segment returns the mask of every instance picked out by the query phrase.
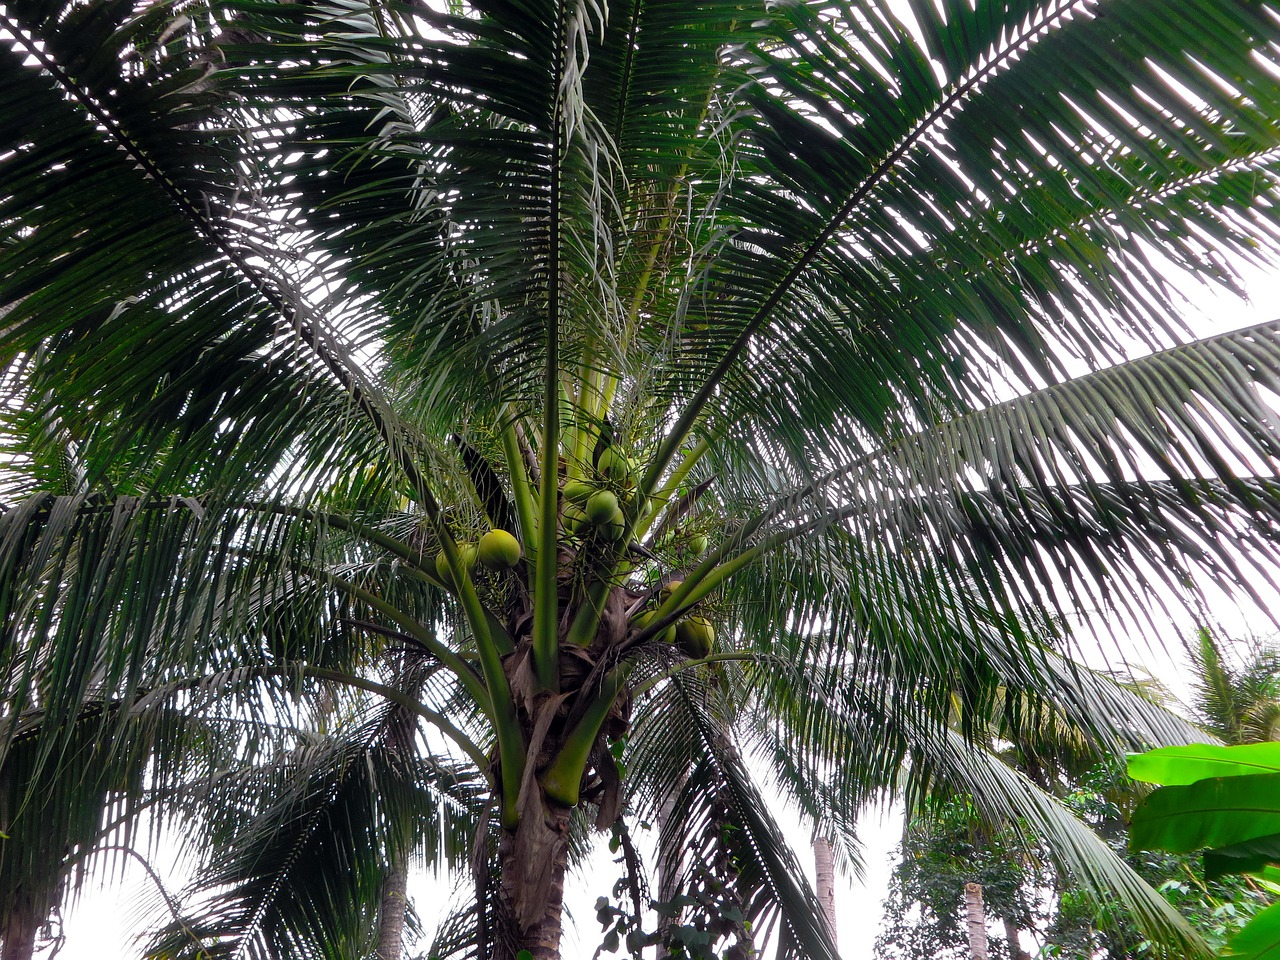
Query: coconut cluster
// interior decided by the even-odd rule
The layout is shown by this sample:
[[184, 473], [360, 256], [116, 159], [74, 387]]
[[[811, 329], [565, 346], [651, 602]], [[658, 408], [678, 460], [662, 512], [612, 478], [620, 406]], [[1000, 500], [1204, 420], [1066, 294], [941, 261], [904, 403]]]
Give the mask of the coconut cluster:
[[[701, 659], [710, 655], [714, 648], [715, 630], [709, 618], [692, 613], [668, 625], [654, 638], [662, 642], [677, 645], [690, 659]], [[640, 612], [631, 622], [637, 631], [645, 630], [656, 621], [658, 606], [653, 606]], [[667, 600], [682, 585], [683, 581], [672, 580], [663, 585], [658, 595], [659, 605]]]
[[650, 508], [647, 498], [638, 495], [639, 473], [636, 464], [610, 444], [596, 456], [592, 477], [588, 479], [567, 479], [562, 488], [562, 521], [565, 534], [571, 538], [582, 540], [597, 538], [608, 543], [617, 543], [625, 536], [628, 525], [648, 515]]
[[[610, 550], [653, 511], [649, 499], [640, 494], [640, 469], [612, 443], [599, 446], [585, 477], [564, 477], [559, 491], [561, 524], [564, 538], [587, 549]], [[513, 569], [521, 560], [523, 553], [519, 539], [506, 529], [493, 528], [476, 540], [459, 541], [456, 545], [462, 567], [470, 573], [482, 569], [497, 574]], [[709, 618], [698, 614], [687, 614], [657, 632], [655, 639], [677, 647], [692, 659], [706, 658], [714, 648], [715, 630]], [[654, 549], [675, 548], [686, 559], [699, 556], [710, 548], [706, 533], [676, 530], [670, 531]], [[654, 600], [631, 617], [632, 629], [642, 632], [655, 623], [658, 608], [680, 587], [681, 581], [675, 578], [661, 587]], [[446, 552], [442, 549], [435, 558], [435, 571], [440, 582], [453, 591], [458, 588]]]
[[[651, 511], [651, 505], [645, 497], [638, 495], [640, 471], [634, 463], [612, 444], [598, 451], [590, 479], [567, 479], [561, 488], [563, 525], [567, 536], [585, 541], [594, 537], [609, 543], [617, 543], [624, 535], [629, 525], [644, 519]], [[709, 655], [714, 647], [715, 630], [705, 616], [689, 615], [665, 627], [656, 637], [660, 641], [676, 645], [689, 657], [699, 660]], [[654, 622], [658, 608], [655, 604], [639, 612], [631, 621], [635, 630], [644, 630]], [[709, 546], [707, 535], [699, 533], [690, 537], [684, 546], [688, 554], [695, 556], [705, 553]], [[667, 583], [659, 593], [660, 601], [667, 600], [682, 581]]]
[[[516, 537], [508, 531], [498, 528], [486, 532], [478, 542], [463, 541], [456, 545], [463, 567], [469, 571], [476, 569], [477, 564], [497, 573], [510, 569], [518, 563], [522, 555], [522, 548]], [[435, 569], [440, 580], [449, 588], [457, 588], [445, 551], [441, 550], [435, 557]]]

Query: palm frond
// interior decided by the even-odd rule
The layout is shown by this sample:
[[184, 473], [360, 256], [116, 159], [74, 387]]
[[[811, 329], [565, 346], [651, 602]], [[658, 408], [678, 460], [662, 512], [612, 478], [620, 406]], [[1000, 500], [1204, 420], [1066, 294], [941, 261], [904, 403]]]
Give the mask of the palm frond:
[[[983, 607], [1013, 611], [1032, 620], [1048, 609], [1064, 617], [1102, 607], [1138, 616], [1157, 591], [1192, 599], [1201, 580], [1252, 596], [1270, 579], [1274, 558], [1276, 440], [1268, 425], [1274, 417], [1265, 395], [1276, 387], [1277, 326], [1269, 323], [1175, 347], [935, 424], [823, 476], [766, 509], [760, 540], [808, 531], [806, 523], [838, 521], [853, 537], [837, 534], [825, 562], [855, 570], [868, 563], [894, 569], [935, 605], [960, 612], [970, 603], [978, 621]], [[830, 614], [840, 597], [811, 580], [818, 593], [791, 609], [801, 621]], [[959, 590], [955, 580], [939, 580], [925, 557], [938, 558], [977, 590]], [[795, 479], [759, 477], [778, 491]], [[806, 556], [817, 562], [821, 553], [809, 545]]]
[[165, 956], [323, 957], [350, 960], [369, 955], [376, 926], [376, 912], [388, 862], [424, 856], [428, 863], [459, 864], [467, 861], [480, 795], [472, 774], [450, 763], [416, 758], [385, 743], [387, 720], [377, 718], [336, 737], [306, 739], [268, 764], [223, 780], [209, 791], [201, 835], [217, 842], [218, 857], [206, 861], [184, 899], [199, 904], [156, 935], [150, 951]]
[[[202, 490], [234, 479], [244, 493], [301, 447], [363, 448], [363, 459], [376, 462], [378, 448], [421, 489], [418, 461], [405, 453], [415, 439], [355, 359], [350, 310], [326, 317], [307, 290], [325, 277], [323, 264], [309, 271], [281, 267], [296, 262], [286, 230], [263, 203], [243, 205], [244, 170], [258, 144], [205, 76], [221, 56], [220, 35], [199, 32], [192, 20], [163, 5], [136, 19], [129, 4], [107, 3], [65, 17], [59, 4], [10, 4], [5, 17], [6, 104], [1, 107], [4, 143], [24, 148], [5, 157], [10, 209], [0, 211], [13, 236], [0, 259], [8, 309], [7, 350], [44, 358], [30, 373], [34, 412], [82, 443], [110, 428], [111, 436], [87, 449], [100, 457], [93, 480], [115, 460], [117, 476], [168, 475]], [[46, 203], [22, 204], [23, 190], [46, 195]], [[274, 402], [259, 408], [263, 392], [274, 394]], [[173, 321], [176, 305], [183, 305], [183, 323]]]
[[[984, 6], [984, 30], [969, 34], [968, 13], [916, 5], [922, 30], [951, 51], [952, 63], [941, 79], [935, 74], [946, 54], [919, 48], [905, 25], [859, 4], [838, 5], [822, 20], [805, 7], [788, 8], [790, 41], [749, 54], [753, 81], [748, 94], [762, 118], [745, 153], [762, 185], [730, 196], [727, 207], [744, 224], [737, 243], [715, 252], [715, 295], [707, 299], [709, 358], [731, 357], [752, 336], [758, 341], [750, 376], [732, 376], [724, 394], [770, 408], [769, 426], [790, 436], [788, 404], [796, 398], [823, 397], [873, 434], [901, 429], [902, 404], [930, 421], [947, 399], [990, 400], [981, 364], [964, 364], [946, 344], [960, 333], [986, 341], [997, 357], [1051, 377], [1064, 357], [1121, 359], [1121, 337], [1167, 346], [1174, 326], [1165, 281], [1146, 264], [1134, 238], [1148, 238], [1195, 272], [1230, 272], [1206, 251], [1239, 247], [1237, 218], [1268, 184], [1275, 143], [1275, 87], [1258, 50], [1271, 28], [1261, 6], [1224, 11], [1219, 3], [1181, 4], [1157, 17], [1141, 3], [1109, 3], [1106, 16], [1096, 16], [1078, 2]], [[1186, 188], [1168, 212], [1178, 225], [1157, 234], [1148, 208]], [[863, 435], [829, 418], [820, 421], [825, 438], [863, 447]], [[1239, 98], [1226, 110], [1217, 77], [1234, 77]], [[704, 383], [710, 367], [680, 370], [684, 383]], [[1247, 182], [1218, 185], [1218, 175], [1247, 170]], [[1258, 226], [1266, 215], [1250, 204], [1247, 215]], [[878, 406], [865, 391], [868, 383], [880, 385]], [[774, 394], [766, 387], [782, 382], [791, 388]]]
[[1200, 936], [1171, 905], [1069, 810], [1025, 776], [984, 751], [974, 749], [954, 736], [924, 744], [917, 760], [930, 776], [940, 776], [970, 795], [985, 817], [1015, 830], [1024, 829], [1045, 844], [1060, 871], [1071, 878], [1098, 903], [1116, 900], [1154, 944], [1157, 955], [1169, 957], [1209, 957], [1213, 953]]
[[[678, 681], [647, 705], [647, 716], [637, 717], [637, 733], [653, 722], [684, 733], [661, 739], [637, 737], [638, 754], [626, 758], [646, 770], [644, 803], [655, 807], [651, 817], [660, 824], [660, 856], [676, 858], [663, 869], [674, 870], [682, 887], [712, 881], [743, 916], [736, 926], [730, 916], [722, 929], [711, 919], [714, 937], [768, 930], [776, 926], [779, 957], [833, 957], [837, 955], [821, 917], [821, 910], [798, 861], [751, 778], [727, 726], [698, 684]], [[677, 715], [684, 723], [672, 724]]]

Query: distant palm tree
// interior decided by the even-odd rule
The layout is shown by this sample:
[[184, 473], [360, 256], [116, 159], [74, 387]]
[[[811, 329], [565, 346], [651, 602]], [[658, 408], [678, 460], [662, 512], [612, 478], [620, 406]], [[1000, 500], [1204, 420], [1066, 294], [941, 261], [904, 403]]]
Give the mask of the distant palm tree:
[[1197, 645], [1190, 649], [1192, 668], [1192, 708], [1206, 729], [1227, 744], [1253, 743], [1280, 740], [1280, 652], [1264, 643], [1255, 643], [1242, 650], [1239, 644], [1232, 644], [1225, 650], [1209, 629], [1202, 627], [1197, 631]]
[[[1280, 6], [1272, 0], [948, 0], [944, 3], [534, 0], [438, 4], [365, 0], [5, 0], [0, 9], [0, 298], [6, 452], [0, 530], [0, 758], [16, 797], [1, 828], [14, 836], [43, 806], [171, 801], [205, 870], [160, 942], [167, 956], [364, 956], [377, 949], [379, 913], [405, 851], [424, 842], [452, 869], [490, 865], [459, 947], [503, 959], [559, 956], [566, 862], [580, 828], [671, 807], [667, 849], [739, 877], [744, 931], [778, 916], [784, 956], [835, 955], [796, 860], [763, 806], [742, 753], [754, 747], [816, 819], [843, 821], [911, 755], [1050, 825], [1056, 814], [1006, 766], [966, 763], [974, 729], [945, 725], [956, 691], [975, 716], [1004, 688], [1114, 744], [1139, 730], [1161, 743], [1170, 729], [1018, 628], [1050, 610], [1145, 611], [1155, 590], [1206, 578], [1243, 584], [1242, 565], [1274, 563], [1280, 450], [1265, 392], [1280, 383], [1280, 323], [1194, 339], [1178, 320], [1165, 265], [1229, 286], [1239, 265], [1273, 263], [1280, 245], [1280, 84], [1276, 83]], [[1052, 836], [1096, 889], [1117, 889], [1175, 954], [1202, 948], [1146, 891], [1067, 826]], [[73, 745], [86, 736], [99, 751], [149, 757], [136, 781], [83, 777]], [[6, 925], [5, 954], [23, 957], [25, 933], [62, 887], [55, 876]], [[183, 743], [168, 765], [150, 744]], [[405, 685], [407, 651], [424, 675]]]

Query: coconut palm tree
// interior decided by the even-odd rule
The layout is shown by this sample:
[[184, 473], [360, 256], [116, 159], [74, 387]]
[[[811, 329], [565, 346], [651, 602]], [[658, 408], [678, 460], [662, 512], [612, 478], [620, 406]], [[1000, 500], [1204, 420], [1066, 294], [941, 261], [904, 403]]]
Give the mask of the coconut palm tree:
[[[773, 710], [799, 772], [818, 770], [855, 731], [870, 745], [846, 770], [845, 804], [911, 748], [942, 762], [965, 745], [944, 723], [955, 689], [979, 701], [1001, 686], [1028, 689], [1093, 732], [1134, 729], [1130, 712], [1016, 624], [1098, 606], [1142, 616], [1162, 588], [1211, 578], [1245, 592], [1273, 563], [1278, 445], [1266, 396], [1280, 368], [1280, 325], [1265, 324], [1196, 341], [1179, 321], [1164, 269], [1185, 269], [1228, 287], [1242, 264], [1271, 264], [1277, 249], [1274, 171], [1280, 151], [1277, 5], [1267, 0], [1010, 0], [743, 4], [740, 0], [480, 3], [7, 0], [0, 9], [0, 296], [9, 459], [0, 529], [4, 750], [26, 729], [35, 767], [20, 783], [29, 798], [49, 776], [68, 777], [77, 736], [108, 744], [167, 733], [194, 711], [280, 736], [241, 735], [247, 763], [265, 742], [260, 806], [210, 764], [149, 765], [150, 794], [214, 797], [204, 835], [240, 850], [277, 841], [276, 870], [245, 877], [267, 860], [226, 857], [218, 889], [242, 891], [178, 922], [172, 952], [358, 955], [411, 832], [376, 797], [472, 807], [452, 764], [465, 763], [491, 802], [472, 848], [499, 878], [480, 900], [495, 958], [558, 956], [564, 876], [575, 814], [612, 824], [627, 801], [675, 804], [669, 822], [703, 832], [684, 849], [708, 850], [732, 819], [754, 921], [782, 908], [785, 948], [816, 958], [833, 953], [813, 901], [751, 784], [732, 723]], [[307, 748], [334, 703], [357, 693], [422, 724], [412, 737], [372, 715], [349, 752]], [[1007, 773], [951, 767], [1012, 805], [1024, 791]], [[322, 870], [309, 844], [321, 831], [346, 856], [379, 869]], [[1096, 861], [1089, 876], [1140, 903], [1142, 892]], [[1183, 929], [1151, 907], [1148, 925], [1175, 944]], [[405, 687], [399, 664], [411, 650], [428, 674]], [[1063, 856], [1093, 856], [1063, 833]], [[263, 905], [296, 892], [293, 912]], [[346, 734], [363, 708], [342, 705]]]
[[1207, 730], [1228, 745], [1280, 740], [1280, 657], [1270, 645], [1256, 643], [1242, 650], [1225, 650], [1209, 629], [1202, 626], [1197, 632], [1196, 645], [1189, 650], [1192, 669], [1192, 707]]

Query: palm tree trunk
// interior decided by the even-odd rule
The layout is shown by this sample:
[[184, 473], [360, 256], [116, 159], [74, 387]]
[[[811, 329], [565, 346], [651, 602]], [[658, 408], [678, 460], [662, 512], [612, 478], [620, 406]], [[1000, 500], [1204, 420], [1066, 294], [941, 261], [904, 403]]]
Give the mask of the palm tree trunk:
[[392, 863], [383, 883], [379, 917], [377, 960], [401, 960], [403, 949], [403, 934], [407, 905], [407, 860], [400, 856]]
[[3, 928], [0, 932], [0, 960], [32, 960], [35, 944], [40, 927], [45, 918], [29, 907], [24, 904], [16, 909], [9, 908]]
[[527, 807], [515, 831], [503, 831], [499, 844], [500, 875], [493, 960], [515, 960], [520, 950], [527, 950], [534, 960], [559, 960], [565, 875], [567, 863], [570, 809], [549, 803], [544, 796], [540, 802], [542, 817]]
[[[679, 849], [675, 845], [665, 841], [668, 837], [669, 824], [675, 814], [677, 799], [683, 791], [687, 780], [687, 775], [681, 775], [675, 788], [663, 800], [658, 812], [658, 827], [659, 845], [657, 871], [658, 875], [657, 903], [672, 904], [680, 890], [681, 858]], [[659, 917], [657, 932], [659, 937], [655, 960], [668, 960], [670, 954], [665, 944], [670, 931], [677, 925], [678, 915]]]
[[836, 920], [835, 916], [834, 861], [831, 843], [827, 837], [819, 835], [814, 837], [813, 846], [815, 865], [816, 891], [833, 945], [837, 943]]
[[1017, 924], [1009, 917], [1002, 918], [1010, 960], [1030, 960], [1029, 955], [1021, 948], [1018, 937], [1019, 931]]
[[977, 883], [966, 883], [964, 890], [964, 896], [968, 937], [972, 960], [989, 960], [989, 955], [984, 910], [982, 885]]
[[[378, 920], [377, 960], [401, 960], [404, 951], [403, 938], [407, 906], [408, 849], [393, 843], [387, 853], [388, 860], [382, 886]], [[395, 709], [387, 724], [384, 737], [385, 749], [398, 756], [410, 756], [414, 753], [417, 722], [417, 717], [401, 705]], [[397, 665], [402, 677], [412, 678], [405, 692], [415, 698], [420, 698], [424, 682], [422, 678], [411, 673], [412, 657], [402, 653]]]

